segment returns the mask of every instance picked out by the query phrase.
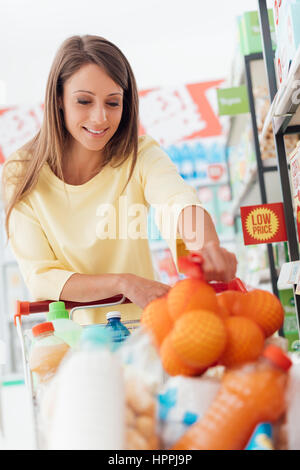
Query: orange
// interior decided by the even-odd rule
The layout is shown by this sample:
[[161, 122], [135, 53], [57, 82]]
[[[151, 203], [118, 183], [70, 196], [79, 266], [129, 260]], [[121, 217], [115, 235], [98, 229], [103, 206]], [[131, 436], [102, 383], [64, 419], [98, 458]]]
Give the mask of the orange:
[[227, 318], [231, 315], [233, 314], [233, 306], [239, 297], [244, 294], [240, 292], [231, 290], [229, 290], [221, 293], [217, 295], [218, 308], [218, 312], [222, 318]]
[[267, 338], [278, 330], [283, 325], [284, 317], [284, 310], [278, 298], [273, 294], [267, 291], [257, 289], [252, 291], [251, 291], [244, 294], [238, 298], [233, 307], [233, 315], [241, 315], [251, 319], [257, 323], [263, 330]]
[[141, 323], [145, 328], [152, 336], [155, 344], [158, 348], [164, 339], [173, 327], [173, 323], [169, 315], [168, 310], [167, 297], [165, 296], [156, 299], [150, 302], [145, 308], [142, 313], [141, 319]]
[[200, 368], [209, 367], [217, 361], [225, 349], [227, 338], [227, 331], [223, 320], [215, 313], [205, 310], [195, 310], [186, 313], [177, 320], [171, 332], [172, 343], [175, 351], [183, 361], [193, 367]]
[[228, 338], [227, 345], [224, 352], [219, 361], [220, 364], [229, 367], [239, 365], [246, 362], [255, 361], [262, 352], [264, 345], [265, 337], [261, 328], [251, 319], [241, 316], [232, 316], [225, 320], [225, 324], [228, 332]]
[[181, 375], [188, 376], [195, 376], [199, 375], [207, 369], [199, 369], [192, 367], [188, 365], [183, 361], [180, 358], [176, 353], [172, 344], [172, 339], [170, 333], [164, 340], [160, 349], [160, 355], [163, 367], [166, 372], [171, 376]]
[[168, 292], [168, 306], [170, 315], [173, 319], [175, 321], [185, 312], [197, 309], [202, 309], [216, 312], [218, 308], [217, 301], [217, 297], [214, 289], [205, 282], [195, 279], [185, 279], [176, 283], [174, 287]]

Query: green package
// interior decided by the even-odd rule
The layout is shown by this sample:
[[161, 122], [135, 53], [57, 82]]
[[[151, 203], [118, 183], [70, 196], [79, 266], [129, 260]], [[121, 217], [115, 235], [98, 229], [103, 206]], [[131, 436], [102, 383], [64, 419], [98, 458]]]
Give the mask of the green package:
[[285, 288], [283, 289], [279, 289], [279, 297], [282, 304], [285, 312], [285, 316], [283, 328], [284, 336], [288, 341], [288, 350], [291, 352], [300, 351], [300, 343], [299, 338], [297, 317], [296, 314], [294, 296], [292, 288]]
[[[245, 12], [242, 16], [238, 18], [238, 26], [240, 38], [240, 42], [241, 52], [244, 55], [248, 55], [254, 53], [262, 52], [262, 45], [258, 12], [256, 11], [248, 11], [250, 12]], [[272, 9], [269, 9], [268, 12], [270, 28], [271, 35], [273, 48], [276, 49], [275, 33], [275, 29], [273, 13]]]

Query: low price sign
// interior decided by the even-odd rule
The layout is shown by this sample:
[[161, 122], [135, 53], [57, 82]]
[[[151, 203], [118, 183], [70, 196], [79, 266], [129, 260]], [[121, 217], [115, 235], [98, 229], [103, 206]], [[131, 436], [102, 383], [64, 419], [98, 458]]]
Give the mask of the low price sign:
[[247, 245], [270, 243], [286, 241], [287, 237], [283, 207], [283, 203], [272, 203], [274, 204], [269, 204], [241, 207], [240, 209], [244, 240], [244, 244]]

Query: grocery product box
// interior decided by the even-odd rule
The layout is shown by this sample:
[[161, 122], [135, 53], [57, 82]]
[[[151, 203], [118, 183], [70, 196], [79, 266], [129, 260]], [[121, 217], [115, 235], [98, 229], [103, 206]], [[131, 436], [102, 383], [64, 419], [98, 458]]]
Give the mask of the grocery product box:
[[292, 184], [292, 189], [293, 201], [294, 211], [295, 215], [298, 234], [298, 238], [300, 241], [300, 143], [299, 141], [294, 151], [290, 154], [288, 158], [290, 166], [290, 173]]
[[276, 67], [279, 80], [279, 84], [286, 79], [293, 59], [295, 56], [297, 49], [300, 45], [300, 2], [292, 3], [282, 12], [281, 19], [277, 28], [277, 34]]
[[293, 289], [287, 287], [279, 290], [279, 297], [285, 311], [285, 315], [283, 329], [284, 336], [288, 342], [288, 350], [291, 352], [299, 351], [300, 347], [299, 335], [298, 331], [297, 322]]
[[[258, 12], [256, 11], [250, 11], [245, 13], [238, 18], [238, 24], [240, 40], [240, 45], [242, 54], [246, 55], [259, 52], [262, 52], [262, 44]], [[272, 9], [269, 9], [268, 12], [270, 27], [272, 42], [274, 50], [276, 47], [275, 30], [273, 13]]]
[[281, 27], [284, 18], [290, 5], [300, 3], [300, 0], [273, 0], [273, 11], [275, 30], [277, 36], [278, 29]]

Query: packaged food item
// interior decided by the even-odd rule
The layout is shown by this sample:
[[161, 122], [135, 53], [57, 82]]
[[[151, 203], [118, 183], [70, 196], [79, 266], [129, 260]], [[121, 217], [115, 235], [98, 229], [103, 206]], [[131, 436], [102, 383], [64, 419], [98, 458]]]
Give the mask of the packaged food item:
[[220, 390], [215, 399], [203, 418], [193, 425], [173, 447], [172, 450], [243, 450], [247, 443], [256, 425], [262, 422], [276, 422], [284, 413], [286, 409], [286, 400], [285, 396], [288, 378], [288, 371], [292, 364], [288, 356], [279, 348], [270, 344], [264, 351], [260, 359], [254, 363], [250, 363], [226, 371], [223, 377]]
[[[255, 106], [257, 122], [257, 127], [259, 135], [262, 132], [265, 120], [267, 116], [268, 112], [270, 108], [270, 103], [269, 96], [267, 88], [263, 87], [256, 87], [253, 91], [254, 96], [255, 100]], [[270, 158], [276, 158], [275, 143], [273, 134], [272, 125], [271, 122], [263, 138], [260, 142], [261, 157], [264, 161]], [[284, 140], [287, 154], [289, 154], [296, 146], [299, 139], [297, 134], [293, 135], [286, 135]]]
[[125, 414], [125, 450], [154, 450], [160, 448], [157, 429], [156, 408], [156, 401], [150, 389], [146, 385], [141, 376], [135, 373], [131, 368], [125, 372], [125, 399], [126, 403]]
[[56, 302], [49, 303], [49, 311], [47, 315], [47, 320], [53, 323], [55, 331], [55, 336], [56, 336], [62, 339], [71, 347], [76, 347], [80, 339], [82, 331], [82, 327], [78, 324], [71, 320], [70, 320], [68, 311], [65, 308], [65, 303], [61, 301]]
[[[47, 397], [48, 403], [43, 404], [48, 410], [43, 414], [48, 414], [47, 448], [51, 450], [121, 450], [125, 448], [125, 387], [123, 370], [121, 362], [108, 346], [111, 340], [110, 334], [103, 327], [97, 331], [98, 337], [97, 342], [93, 340], [94, 330], [87, 328], [83, 332], [79, 349], [74, 351], [62, 365], [56, 378], [54, 397]], [[49, 405], [52, 409], [52, 415], [49, 422]]]
[[164, 372], [156, 348], [153, 344], [150, 337], [142, 328], [136, 329], [122, 346], [116, 353], [120, 358], [124, 366], [125, 392], [126, 409], [125, 412], [125, 448], [128, 450], [155, 450], [161, 448], [158, 429], [157, 410], [157, 403], [156, 396], [161, 387], [164, 380]]
[[39, 383], [44, 383], [49, 381], [53, 377], [66, 353], [69, 351], [69, 346], [61, 339], [55, 336], [54, 335], [54, 325], [50, 322], [44, 322], [32, 328], [32, 333], [34, 338], [30, 353], [29, 362], [31, 371], [36, 374]]
[[189, 427], [202, 418], [214, 399], [220, 387], [220, 378], [203, 376], [201, 377], [191, 377], [177, 376], [171, 378], [164, 384], [157, 397], [158, 404], [159, 430], [162, 446], [165, 450], [169, 448], [187, 431]]
[[108, 322], [105, 328], [107, 328], [111, 332], [113, 344], [113, 350], [116, 350], [121, 345], [123, 341], [125, 341], [128, 336], [130, 336], [130, 333], [126, 326], [121, 322], [121, 313], [118, 311], [113, 311], [106, 314], [107, 322]]
[[274, 450], [273, 435], [273, 429], [271, 423], [261, 423], [257, 425], [254, 431], [248, 444], [247, 445], [245, 450]]

